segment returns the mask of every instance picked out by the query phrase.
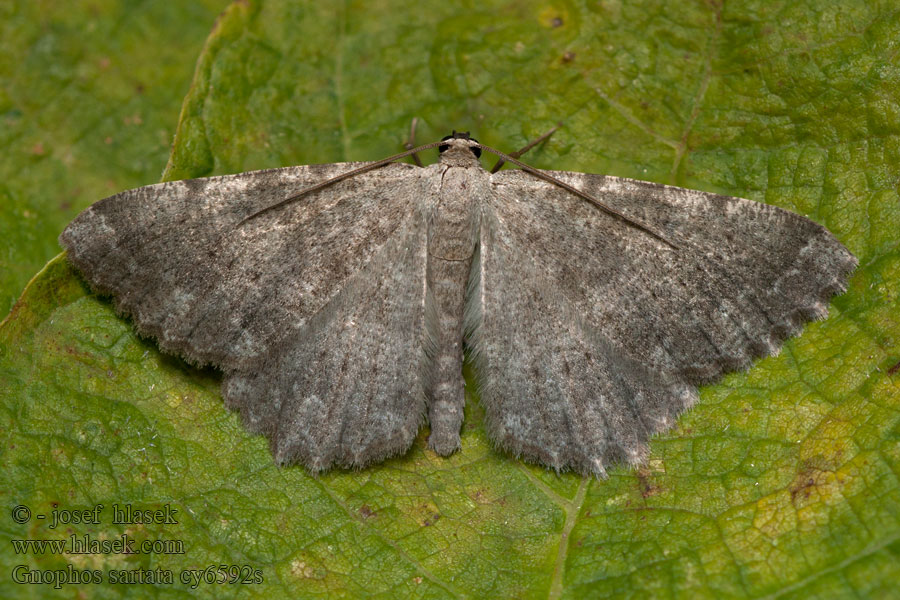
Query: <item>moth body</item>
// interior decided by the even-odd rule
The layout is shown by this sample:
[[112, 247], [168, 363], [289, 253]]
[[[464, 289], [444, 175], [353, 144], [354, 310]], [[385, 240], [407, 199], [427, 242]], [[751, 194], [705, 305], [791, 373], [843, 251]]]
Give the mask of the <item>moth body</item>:
[[426, 351], [430, 356], [430, 373], [425, 376], [425, 392], [431, 431], [428, 445], [439, 454], [448, 455], [460, 447], [459, 431], [461, 426], [465, 399], [462, 373], [463, 353], [463, 320], [467, 285], [478, 240], [482, 200], [490, 193], [490, 176], [481, 166], [465, 139], [448, 140], [448, 149], [442, 153], [440, 163], [428, 168], [438, 171], [438, 175], [428, 178], [435, 183], [433, 207], [428, 224], [426, 282]]

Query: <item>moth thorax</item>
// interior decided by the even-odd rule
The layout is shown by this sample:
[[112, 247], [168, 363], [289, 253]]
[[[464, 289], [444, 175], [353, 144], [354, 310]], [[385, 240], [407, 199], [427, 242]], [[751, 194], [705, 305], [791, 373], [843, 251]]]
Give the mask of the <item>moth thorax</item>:
[[474, 151], [480, 150], [476, 147], [471, 146], [469, 140], [447, 140], [448, 147], [440, 154], [440, 158], [441, 164], [452, 166], [464, 166], [464, 167], [480, 165], [479, 160]]

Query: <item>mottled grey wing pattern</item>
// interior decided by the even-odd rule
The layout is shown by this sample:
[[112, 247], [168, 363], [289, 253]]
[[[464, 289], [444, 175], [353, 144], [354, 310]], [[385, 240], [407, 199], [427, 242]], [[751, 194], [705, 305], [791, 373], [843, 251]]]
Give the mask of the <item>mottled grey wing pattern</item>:
[[696, 400], [696, 386], [713, 381], [725, 372], [747, 367], [754, 358], [772, 353], [806, 321], [825, 316], [829, 297], [843, 290], [857, 260], [824, 228], [801, 216], [757, 202], [614, 177], [555, 171], [549, 173], [660, 232], [678, 245], [676, 249], [593, 206], [581, 198], [522, 171], [507, 170], [493, 176], [494, 196], [484, 208], [479, 259], [467, 308], [469, 341], [479, 366], [489, 434], [500, 447], [546, 464], [602, 474], [607, 462], [637, 462], [645, 455], [648, 436], [671, 425], [675, 417]]
[[291, 332], [280, 344], [271, 347], [260, 367], [227, 374], [222, 388], [227, 405], [240, 410], [248, 429], [268, 435], [275, 458], [281, 464], [302, 462], [314, 473], [334, 466], [363, 467], [406, 452], [425, 418], [426, 409], [423, 376], [427, 369], [423, 340], [424, 330], [427, 215], [432, 204], [425, 193], [415, 195], [420, 203], [409, 207], [409, 216], [399, 217], [401, 225], [366, 268], [357, 272], [302, 328]]
[[[277, 456], [287, 461], [302, 460], [314, 470], [336, 464], [359, 465], [348, 447], [372, 445], [369, 463], [407, 449], [423, 415], [419, 369], [424, 301], [426, 204], [421, 168], [395, 163], [372, 173], [360, 174], [241, 224], [242, 219], [303, 189], [363, 164], [342, 163], [296, 167], [160, 184], [127, 191], [98, 202], [76, 218], [59, 237], [69, 257], [96, 291], [112, 294], [118, 311], [132, 317], [139, 332], [156, 339], [162, 349], [198, 364], [212, 364], [226, 372], [223, 390], [228, 404], [240, 410], [250, 428], [269, 434]], [[375, 419], [372, 430], [384, 439], [353, 440], [358, 423]], [[404, 348], [405, 356], [388, 355], [387, 347]], [[323, 431], [326, 420], [340, 431]], [[298, 431], [289, 430], [305, 419]]]
[[69, 259], [97, 291], [113, 295], [117, 310], [133, 318], [139, 332], [156, 339], [162, 349], [196, 363], [232, 369], [252, 364], [269, 346], [301, 327], [358, 271], [374, 257], [395, 231], [411, 218], [417, 198], [402, 189], [419, 185], [414, 166], [398, 164], [333, 185], [326, 193], [311, 194], [278, 210], [265, 213], [238, 227], [242, 219], [301, 190], [364, 163], [339, 163], [327, 165], [301, 166], [158, 184], [127, 191], [97, 202], [78, 216], [59, 237]]

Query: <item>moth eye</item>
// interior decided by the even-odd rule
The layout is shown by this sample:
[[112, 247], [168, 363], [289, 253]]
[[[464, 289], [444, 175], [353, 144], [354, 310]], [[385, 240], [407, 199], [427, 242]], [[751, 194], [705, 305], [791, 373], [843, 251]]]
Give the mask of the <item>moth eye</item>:
[[[451, 139], [468, 139], [477, 143], [478, 141], [474, 138], [469, 137], [468, 133], [458, 133], [454, 132], [454, 134], [445, 136], [441, 139], [442, 142]], [[474, 147], [470, 148], [476, 158], [480, 158], [481, 154], [481, 148]], [[449, 144], [443, 144], [438, 147], [439, 152], [442, 153], [449, 148]]]

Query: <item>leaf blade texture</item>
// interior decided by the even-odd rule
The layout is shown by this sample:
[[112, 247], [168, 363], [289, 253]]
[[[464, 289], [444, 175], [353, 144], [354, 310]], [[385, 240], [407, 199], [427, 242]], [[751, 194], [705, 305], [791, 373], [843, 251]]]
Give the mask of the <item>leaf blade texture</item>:
[[[85, 509], [96, 502], [177, 503], [186, 517], [177, 530], [147, 527], [149, 538], [182, 537], [197, 564], [250, 561], [262, 565], [267, 581], [259, 590], [273, 597], [399, 595], [404, 596], [632, 597], [653, 590], [663, 597], [886, 597], [898, 577], [897, 384], [885, 371], [899, 359], [897, 227], [896, 64], [892, 50], [900, 25], [892, 5], [862, 2], [679, 4], [676, 11], [661, 3], [458, 7], [438, 2], [413, 12], [386, 5], [379, 20], [336, 8], [262, 2], [233, 4], [210, 37], [185, 103], [166, 179], [178, 179], [282, 165], [365, 160], [397, 151], [415, 115], [424, 140], [465, 126], [491, 146], [515, 149], [565, 117], [567, 128], [527, 157], [536, 167], [597, 172], [752, 198], [806, 215], [835, 233], [861, 261], [848, 292], [831, 303], [828, 320], [811, 324], [778, 355], [701, 392], [701, 400], [670, 433], [651, 440], [648, 466], [640, 471], [613, 470], [604, 485], [509, 464], [488, 444], [480, 403], [469, 398], [461, 452], [445, 460], [428, 453], [425, 438], [417, 438], [409, 455], [370, 472], [309, 478], [300, 470], [276, 470], [263, 438], [245, 434], [237, 416], [222, 406], [218, 377], [166, 359], [85, 289], [64, 262], [53, 261], [37, 276], [0, 332], [0, 394], [4, 437], [0, 491], [36, 510], [49, 510], [53, 502]], [[34, 567], [65, 568], [65, 557], [14, 557], [8, 539], [29, 536], [29, 529], [4, 525], [0, 554], [4, 573], [23, 560]], [[100, 557], [97, 568], [141, 565], [138, 557]], [[85, 590], [100, 598], [126, 595], [125, 587]], [[128, 186], [85, 190], [85, 203]], [[159, 556], [154, 564], [179, 569], [185, 557]], [[1, 596], [15, 598], [24, 593], [3, 578]], [[223, 586], [214, 591], [227, 597], [245, 591]], [[66, 217], [44, 242], [50, 246]], [[151, 597], [168, 592], [141, 587]]]

